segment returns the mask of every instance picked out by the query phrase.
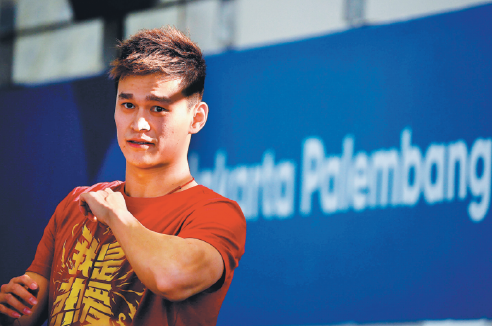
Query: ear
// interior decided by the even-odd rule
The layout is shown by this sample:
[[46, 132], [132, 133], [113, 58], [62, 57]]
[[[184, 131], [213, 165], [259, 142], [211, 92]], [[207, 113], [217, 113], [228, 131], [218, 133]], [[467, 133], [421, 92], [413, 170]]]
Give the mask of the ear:
[[200, 103], [196, 104], [192, 111], [194, 111], [193, 115], [192, 122], [189, 129], [189, 134], [195, 134], [199, 132], [204, 126], [207, 120], [208, 116], [209, 109], [207, 104], [204, 102], [198, 102]]

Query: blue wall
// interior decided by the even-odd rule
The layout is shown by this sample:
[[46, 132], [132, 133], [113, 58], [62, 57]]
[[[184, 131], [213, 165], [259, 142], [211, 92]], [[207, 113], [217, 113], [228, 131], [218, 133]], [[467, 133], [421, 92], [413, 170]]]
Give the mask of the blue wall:
[[[492, 28], [492, 5], [385, 26], [367, 27], [304, 41], [239, 52], [231, 52], [207, 58], [209, 67], [205, 98], [211, 108], [208, 125], [192, 141], [190, 160], [193, 175], [202, 183], [240, 202], [249, 222], [246, 251], [219, 318], [220, 325], [264, 325], [331, 324], [353, 321], [360, 323], [433, 319], [461, 319], [492, 318], [490, 305], [492, 301], [491, 218], [490, 214], [492, 147], [490, 122], [492, 99], [492, 45], [489, 33]], [[0, 92], [4, 116], [1, 127], [5, 171], [2, 176], [1, 262], [0, 278], [5, 281], [22, 272], [29, 264], [43, 229], [58, 201], [74, 186], [124, 177], [124, 161], [116, 143], [112, 117], [114, 86], [104, 76], [57, 85]]]

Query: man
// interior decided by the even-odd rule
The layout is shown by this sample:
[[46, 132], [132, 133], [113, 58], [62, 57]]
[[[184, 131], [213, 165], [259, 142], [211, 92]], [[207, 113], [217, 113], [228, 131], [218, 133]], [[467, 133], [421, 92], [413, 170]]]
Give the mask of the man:
[[191, 135], [201, 130], [207, 121], [208, 105], [202, 101], [205, 73], [205, 63], [200, 49], [178, 30], [169, 27], [160, 29], [142, 31], [120, 44], [120, 55], [112, 64], [111, 75], [118, 83], [115, 111], [118, 143], [126, 159], [126, 182], [118, 181], [74, 189], [59, 205], [45, 230], [34, 260], [25, 275], [14, 278], [0, 289], [0, 324], [41, 325], [47, 317], [50, 325], [215, 325], [220, 307], [231, 282], [234, 270], [244, 251], [246, 223], [238, 204], [196, 183], [190, 174], [187, 157]]

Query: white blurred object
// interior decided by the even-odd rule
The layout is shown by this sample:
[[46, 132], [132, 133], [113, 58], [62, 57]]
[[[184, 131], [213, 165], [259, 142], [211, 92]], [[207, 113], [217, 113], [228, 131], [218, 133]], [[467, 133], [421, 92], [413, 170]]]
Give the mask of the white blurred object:
[[185, 28], [190, 34], [191, 39], [198, 44], [204, 53], [208, 54], [220, 52], [223, 48], [221, 43], [219, 30], [220, 22], [219, 16], [220, 10], [220, 1], [216, 0], [203, 0], [189, 3], [186, 8], [186, 15]]
[[[243, 49], [299, 40], [337, 32], [368, 24], [382, 24], [411, 19], [492, 3], [492, 0], [290, 0], [204, 0], [179, 3], [177, 0], [157, 0], [165, 7], [146, 10], [129, 14], [125, 21], [124, 39], [141, 29], [172, 25], [190, 34], [191, 38], [201, 47], [205, 54], [217, 53], [232, 48]], [[98, 20], [79, 24], [73, 24], [53, 31], [20, 33], [14, 40], [13, 79], [14, 83], [41, 83], [92, 75], [102, 73], [105, 68], [103, 54], [104, 23]], [[12, 14], [6, 16], [4, 6], [1, 24], [3, 30], [8, 30], [14, 23], [17, 30], [28, 29], [73, 21], [73, 14], [69, 0], [2, 0], [4, 5], [8, 1], [17, 5], [9, 8], [15, 15], [15, 21], [6, 22], [5, 17], [12, 18]]]
[[365, 21], [365, 4], [366, 0], [345, 0], [345, 18], [351, 27], [359, 27], [364, 25]]
[[181, 5], [156, 9], [147, 10], [134, 13], [127, 16], [125, 23], [125, 39], [142, 29], [156, 28], [167, 25], [171, 25], [176, 27], [186, 33], [190, 34], [192, 40], [198, 44], [204, 53], [208, 54], [218, 52], [222, 49], [220, 39], [217, 31], [219, 18], [220, 0], [204, 0], [200, 1], [196, 1]]
[[221, 0], [220, 3], [218, 24], [218, 37], [221, 44], [223, 48], [228, 49], [233, 47], [235, 43], [236, 25], [237, 14], [236, 1], [234, 0]]
[[344, 10], [345, 0], [293, 0], [289, 1], [281, 0], [237, 0], [237, 9], [236, 44], [239, 48], [246, 48], [301, 39], [335, 32], [346, 29], [348, 26], [344, 16]]
[[14, 48], [13, 81], [17, 83], [26, 84], [57, 81], [71, 78], [75, 78], [102, 73], [105, 68], [102, 58], [103, 30], [103, 20], [95, 20], [73, 25], [62, 29], [15, 38]]
[[436, 14], [463, 9], [468, 7], [472, 7], [490, 3], [492, 2], [491, 0], [407, 0], [403, 1], [387, 0], [366, 0], [365, 9], [367, 22], [373, 24], [389, 23], [397, 21], [403, 21]]
[[338, 324], [324, 325], [316, 325], [319, 326], [492, 326], [492, 321], [488, 319], [480, 319], [462, 320], [449, 319], [445, 320], [427, 320], [411, 322], [398, 322], [376, 323], [369, 323], [365, 324], [361, 323], [360, 324], [351, 322], [349, 323]]
[[22, 29], [64, 22], [70, 22], [73, 18], [73, 14], [71, 6], [68, 0], [17, 0], [17, 6], [15, 24], [17, 29]]
[[446, 320], [431, 320], [423, 321], [421, 325], [422, 326], [492, 326], [492, 321], [490, 320], [485, 319], [469, 320], [458, 320], [448, 319]]
[[163, 8], [157, 9], [151, 9], [143, 11], [132, 13], [128, 15], [125, 21], [125, 25], [124, 37], [125, 39], [129, 37], [137, 32], [142, 29], [147, 29], [158, 28], [165, 25], [171, 25], [180, 28], [180, 21], [181, 11], [185, 9], [181, 6], [174, 6], [172, 7]]

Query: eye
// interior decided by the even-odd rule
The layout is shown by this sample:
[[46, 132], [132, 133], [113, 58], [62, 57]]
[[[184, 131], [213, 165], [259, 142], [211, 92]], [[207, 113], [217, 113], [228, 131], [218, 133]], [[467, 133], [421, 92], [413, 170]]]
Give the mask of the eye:
[[126, 102], [128, 103], [123, 103], [123, 106], [127, 109], [133, 109], [136, 107], [131, 103], [130, 103]]
[[167, 112], [168, 110], [164, 108], [157, 106], [153, 106], [151, 109], [152, 112], [160, 113], [161, 112]]

